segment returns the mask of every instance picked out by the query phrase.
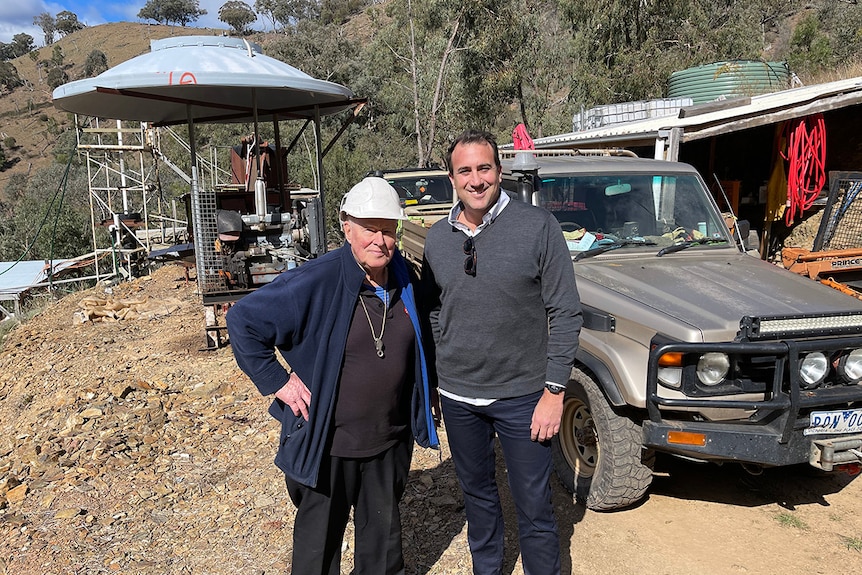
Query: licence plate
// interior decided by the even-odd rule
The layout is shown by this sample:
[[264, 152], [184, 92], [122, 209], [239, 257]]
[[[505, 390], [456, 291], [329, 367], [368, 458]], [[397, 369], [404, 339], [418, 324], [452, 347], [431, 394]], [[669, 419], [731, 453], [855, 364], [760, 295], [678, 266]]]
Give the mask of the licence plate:
[[804, 430], [804, 435], [823, 434], [837, 434], [862, 433], [862, 409], [857, 409], [853, 410], [842, 410], [818, 412], [812, 412], [810, 416], [809, 428]]

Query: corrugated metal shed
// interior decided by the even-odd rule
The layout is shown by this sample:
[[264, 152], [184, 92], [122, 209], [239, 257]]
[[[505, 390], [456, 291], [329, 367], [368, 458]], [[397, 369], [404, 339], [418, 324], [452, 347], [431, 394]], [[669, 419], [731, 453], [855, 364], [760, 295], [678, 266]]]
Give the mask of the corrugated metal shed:
[[[48, 261], [42, 260], [29, 260], [31, 261], [7, 262], [0, 262], [0, 302], [14, 302], [15, 311], [11, 312], [0, 305], [0, 313], [5, 317], [11, 317], [20, 313], [20, 302], [24, 293], [33, 288], [45, 283], [48, 279]], [[55, 271], [65, 267], [72, 260], [54, 260]]]
[[[820, 113], [862, 103], [862, 76], [849, 79], [790, 89], [763, 95], [713, 102], [682, 108], [677, 115], [634, 121], [589, 130], [533, 139], [537, 148], [567, 147], [571, 148], [655, 146], [655, 158], [677, 161], [679, 144]], [[513, 148], [509, 143], [500, 148]]]

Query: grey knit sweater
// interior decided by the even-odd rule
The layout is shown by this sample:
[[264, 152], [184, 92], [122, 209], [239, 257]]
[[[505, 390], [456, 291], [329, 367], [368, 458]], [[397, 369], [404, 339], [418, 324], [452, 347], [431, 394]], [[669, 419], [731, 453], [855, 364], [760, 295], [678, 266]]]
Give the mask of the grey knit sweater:
[[465, 274], [463, 244], [468, 237], [444, 219], [432, 226], [426, 237], [423, 279], [430, 309], [430, 320], [436, 346], [436, 364], [439, 388], [464, 397], [498, 399], [521, 396], [541, 390], [546, 381], [563, 384], [568, 382], [578, 344], [582, 316], [571, 259], [559, 225], [553, 216], [545, 210], [517, 201], [510, 201], [495, 220], [474, 237], [477, 260], [475, 277]]

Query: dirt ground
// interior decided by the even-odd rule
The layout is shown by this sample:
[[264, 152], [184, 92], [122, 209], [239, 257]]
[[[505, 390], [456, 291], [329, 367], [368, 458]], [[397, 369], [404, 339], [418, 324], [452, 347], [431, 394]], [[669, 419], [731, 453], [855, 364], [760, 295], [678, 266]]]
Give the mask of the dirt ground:
[[[102, 287], [67, 296], [10, 333], [0, 353], [0, 575], [119, 574], [265, 574], [290, 572], [293, 511], [280, 474], [273, 464], [278, 425], [265, 413], [267, 402], [236, 367], [229, 347], [204, 352], [203, 313], [193, 282], [187, 284], [179, 267], [165, 266], [151, 276], [106, 289]], [[846, 475], [817, 476], [803, 469], [775, 470], [753, 477], [734, 465], [721, 467], [661, 458], [649, 498], [632, 510], [598, 514], [575, 504], [555, 479], [554, 498], [562, 539], [564, 574], [770, 574], [789, 571], [812, 574], [857, 570], [862, 564], [862, 480]], [[463, 507], [442, 430], [442, 450], [417, 450], [403, 509], [407, 574], [470, 574]], [[522, 574], [511, 506], [503, 489], [509, 530], [504, 574]], [[351, 573], [352, 534], [347, 534], [342, 573]], [[88, 312], [99, 321], [78, 323]], [[92, 315], [94, 302], [101, 304], [102, 315]]]

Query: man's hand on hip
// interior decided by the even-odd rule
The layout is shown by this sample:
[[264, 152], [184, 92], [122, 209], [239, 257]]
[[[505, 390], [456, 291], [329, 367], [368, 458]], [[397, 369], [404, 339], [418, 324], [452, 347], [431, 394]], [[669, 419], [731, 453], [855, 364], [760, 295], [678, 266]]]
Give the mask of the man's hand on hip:
[[275, 393], [276, 397], [287, 405], [297, 417], [301, 414], [306, 421], [309, 419], [309, 414], [308, 409], [311, 399], [311, 395], [310, 391], [295, 372], [290, 374], [289, 379], [285, 385]]

